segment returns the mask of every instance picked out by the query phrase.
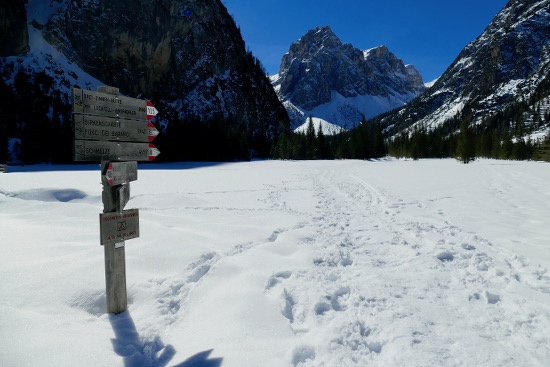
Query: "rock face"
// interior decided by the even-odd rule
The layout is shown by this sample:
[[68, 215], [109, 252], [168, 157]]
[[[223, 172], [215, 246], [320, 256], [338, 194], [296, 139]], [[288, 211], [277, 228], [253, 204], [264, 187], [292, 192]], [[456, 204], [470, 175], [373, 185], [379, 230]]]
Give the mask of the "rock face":
[[238, 125], [246, 126], [250, 133], [262, 134], [269, 129], [269, 135], [288, 124], [288, 119], [259, 63], [246, 49], [239, 30], [220, 0], [197, 0], [185, 2], [174, 0], [75, 0], [67, 3], [66, 7], [49, 21], [44, 32], [45, 38], [90, 74], [110, 85], [118, 86], [122, 92], [132, 95], [143, 95], [151, 99], [168, 101], [170, 105], [175, 106], [173, 113], [183, 118], [192, 116], [204, 119], [222, 118]]
[[[57, 117], [59, 109], [63, 109], [62, 122], [71, 119], [60, 103], [70, 107], [70, 89], [76, 86], [89, 89], [102, 85], [117, 86], [124, 95], [152, 100], [161, 112], [156, 121], [162, 133], [156, 141], [182, 145], [174, 138], [166, 137], [190, 121], [209, 126], [210, 130], [216, 130], [220, 136], [226, 131], [247, 141], [249, 149], [267, 151], [270, 139], [289, 129], [288, 114], [275, 93], [259, 61], [246, 48], [239, 29], [220, 0], [29, 0], [26, 7], [29, 19], [25, 17], [25, 7], [21, 1], [10, 1], [0, 6], [3, 21], [2, 26], [11, 29], [28, 29], [31, 35], [30, 52], [23, 58], [0, 57], [0, 72], [5, 83], [0, 83], [0, 88], [13, 96], [20, 96], [23, 89], [37, 93], [36, 97], [26, 96], [27, 101], [43, 101], [42, 94], [56, 99], [54, 113], [49, 112], [47, 118]], [[20, 126], [25, 126], [26, 131], [31, 131], [38, 120], [29, 117], [24, 124], [13, 121], [9, 139], [20, 139], [22, 147], [31, 144], [19, 138], [22, 134]], [[18, 42], [18, 49], [24, 49], [28, 43]], [[2, 46], [11, 56], [13, 47]], [[262, 148], [254, 146], [261, 140]], [[28, 88], [36, 83], [40, 88]], [[33, 159], [41, 160], [38, 153]], [[17, 9], [19, 17], [12, 15]], [[23, 115], [15, 110], [14, 115]]]
[[502, 109], [510, 103], [528, 99], [542, 82], [550, 76], [550, 0], [511, 0], [496, 16], [482, 34], [463, 49], [456, 59], [437, 82], [416, 100], [397, 113], [385, 118], [389, 134], [394, 134], [416, 124], [422, 124], [430, 129], [443, 128], [450, 131], [458, 129], [457, 119], [463, 114], [469, 114], [473, 121], [477, 121]]
[[345, 116], [315, 116], [340, 125], [354, 125], [360, 122], [362, 114], [370, 117], [394, 107], [401, 106], [424, 90], [424, 86], [420, 75], [413, 66], [407, 66], [384, 46], [377, 47], [363, 52], [349, 44], [343, 44], [329, 27], [319, 27], [308, 32], [291, 46], [288, 53], [283, 56], [279, 72], [272, 80], [280, 98], [290, 108], [302, 110], [304, 116], [317, 107], [334, 102], [336, 93], [345, 99], [352, 99], [356, 97], [375, 97], [384, 102], [380, 106], [349, 102], [348, 107], [356, 109], [358, 113], [351, 113], [348, 120]]
[[4, 0], [0, 6], [0, 57], [24, 55], [29, 51], [29, 39], [26, 19], [26, 13], [25, 6], [26, 0]]

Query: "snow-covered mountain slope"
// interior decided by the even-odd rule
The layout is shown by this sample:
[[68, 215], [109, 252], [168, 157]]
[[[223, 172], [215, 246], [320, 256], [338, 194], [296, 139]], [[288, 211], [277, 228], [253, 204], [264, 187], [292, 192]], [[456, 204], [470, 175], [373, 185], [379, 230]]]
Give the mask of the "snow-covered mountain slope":
[[[421, 124], [430, 130], [441, 128], [450, 131], [458, 129], [459, 121], [467, 116], [473, 121], [478, 123], [485, 118], [503, 110], [510, 104], [527, 101], [530, 111], [526, 111], [525, 121], [533, 120], [533, 115], [538, 112], [538, 107], [548, 92], [546, 86], [543, 91], [538, 87], [550, 78], [550, 0], [511, 0], [497, 15], [481, 35], [465, 47], [453, 63], [437, 81], [416, 100], [399, 111], [385, 119], [391, 135], [416, 124]], [[510, 118], [510, 126], [514, 122]]]
[[[342, 127], [331, 123], [325, 120], [315, 117], [311, 117], [311, 121], [312, 121], [315, 134], [318, 134], [320, 130], [325, 135], [336, 135], [346, 130]], [[296, 132], [303, 133], [307, 133], [309, 125], [309, 117], [306, 122], [302, 125], [293, 130]]]
[[42, 34], [43, 27], [56, 12], [65, 5], [65, 1], [51, 1], [29, 0], [26, 5], [26, 16], [29, 38], [29, 50], [25, 54], [0, 58], [0, 62], [3, 72], [3, 80], [8, 85], [13, 85], [15, 76], [20, 72], [27, 74], [31, 79], [40, 72], [44, 72], [53, 79], [55, 89], [68, 99], [70, 95], [70, 89], [76, 85], [88, 89], [96, 89], [102, 82], [88, 74], [78, 65], [70, 60], [46, 41]]
[[279, 97], [286, 107], [294, 127], [301, 125], [310, 114], [346, 128], [351, 128], [360, 122], [363, 115], [369, 118], [394, 108], [400, 107], [421, 93], [425, 89], [419, 72], [411, 65], [406, 65], [383, 45], [363, 52], [349, 44], [343, 44], [329, 27], [319, 27], [308, 32], [291, 46], [288, 53], [283, 56], [279, 73], [270, 79]]

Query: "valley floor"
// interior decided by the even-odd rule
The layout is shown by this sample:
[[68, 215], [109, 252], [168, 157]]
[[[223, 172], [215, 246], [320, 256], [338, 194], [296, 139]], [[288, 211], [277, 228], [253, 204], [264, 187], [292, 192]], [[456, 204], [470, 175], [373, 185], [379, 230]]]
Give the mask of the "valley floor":
[[140, 238], [125, 242], [129, 311], [118, 316], [106, 315], [103, 251], [99, 244], [98, 214], [102, 209], [99, 169], [94, 166], [59, 166], [19, 167], [20, 172], [0, 174], [0, 354], [3, 366], [237, 366], [299, 367], [314, 366], [550, 366], [550, 185], [550, 163], [481, 160], [464, 166], [453, 160], [401, 161], [264, 161], [224, 164], [176, 164], [140, 165], [138, 181], [131, 183], [131, 199], [126, 208], [140, 208]]

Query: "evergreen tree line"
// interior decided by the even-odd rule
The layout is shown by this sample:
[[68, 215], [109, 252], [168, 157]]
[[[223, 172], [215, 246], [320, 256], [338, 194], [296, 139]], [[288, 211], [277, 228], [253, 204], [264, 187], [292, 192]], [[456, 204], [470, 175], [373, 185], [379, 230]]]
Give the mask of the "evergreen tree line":
[[321, 125], [316, 133], [312, 119], [310, 116], [306, 132], [294, 132], [282, 135], [276, 140], [273, 151], [272, 157], [275, 159], [291, 159], [300, 160], [323, 159], [364, 159], [379, 158], [386, 155], [386, 148], [380, 125], [368, 123], [364, 117], [360, 125], [349, 131], [344, 131], [335, 135], [324, 135]]
[[538, 130], [550, 127], [550, 108], [541, 109], [541, 105], [548, 106], [550, 97], [550, 72], [528, 99], [522, 99], [510, 104], [493, 114], [482, 119], [480, 123], [474, 124], [474, 111], [479, 109], [474, 100], [470, 106], [466, 106], [461, 114], [447, 121], [439, 127], [430, 131], [424, 126], [413, 128], [412, 132], [405, 132], [391, 139], [388, 145], [389, 154], [396, 157], [425, 158], [433, 158], [454, 157], [466, 163], [476, 157], [511, 160], [543, 160], [550, 161], [550, 134], [544, 140], [536, 142], [525, 137]]
[[550, 160], [550, 135], [543, 142], [534, 142], [513, 130], [506, 130], [490, 129], [482, 127], [473, 127], [469, 118], [465, 118], [462, 123], [459, 134], [446, 135], [437, 130], [429, 132], [425, 127], [415, 128], [411, 134], [404, 133], [391, 140], [388, 145], [389, 154], [396, 157], [406, 157], [414, 159], [427, 158], [439, 158], [454, 157], [465, 163], [473, 160], [477, 157], [510, 160]]
[[[547, 107], [550, 93], [550, 78], [548, 77], [537, 88], [528, 100], [521, 100], [511, 104], [474, 125], [474, 108], [466, 107], [462, 114], [448, 121], [441, 127], [431, 130], [421, 126], [393, 137], [385, 145], [379, 118], [368, 121], [364, 118], [356, 128], [333, 135], [325, 135], [321, 127], [317, 133], [310, 117], [306, 133], [287, 132], [282, 134], [253, 131], [247, 129], [245, 120], [257, 120], [260, 116], [243, 116], [243, 120], [237, 124], [225, 121], [222, 115], [205, 121], [193, 116], [182, 120], [174, 116], [164, 116], [165, 128], [153, 143], [161, 150], [160, 161], [180, 161], [185, 160], [206, 161], [224, 161], [247, 160], [254, 156], [264, 158], [289, 159], [366, 159], [382, 157], [388, 154], [396, 157], [425, 158], [456, 157], [464, 162], [480, 157], [521, 160], [550, 160], [550, 136], [540, 143], [523, 138], [536, 130], [550, 126], [550, 108], [541, 108], [541, 101], [546, 100]], [[32, 73], [29, 69], [15, 72], [13, 85], [8, 86], [5, 81], [16, 69], [14, 64], [1, 66], [3, 74], [0, 80], [0, 143], [0, 162], [9, 161], [8, 150], [8, 137], [17, 138], [16, 148], [19, 159], [26, 164], [41, 163], [72, 163], [73, 139], [71, 105], [68, 97], [56, 90], [54, 79], [45, 72]]]

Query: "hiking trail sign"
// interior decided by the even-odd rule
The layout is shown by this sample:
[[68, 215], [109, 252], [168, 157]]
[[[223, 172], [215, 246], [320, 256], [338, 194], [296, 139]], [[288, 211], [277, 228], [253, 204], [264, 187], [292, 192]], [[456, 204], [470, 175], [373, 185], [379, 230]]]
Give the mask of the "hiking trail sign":
[[74, 140], [74, 161], [153, 161], [160, 152], [153, 144], [149, 143], [119, 142], [115, 141]]
[[130, 199], [130, 182], [137, 180], [137, 161], [153, 161], [160, 152], [151, 142], [160, 133], [150, 121], [159, 113], [150, 101], [120, 96], [118, 88], [105, 86], [98, 88], [98, 92], [73, 88], [72, 93], [74, 128], [74, 149], [73, 160], [78, 161], [101, 161], [101, 179], [103, 186], [102, 199], [104, 207], [103, 212], [99, 214], [100, 228], [100, 244], [104, 247], [107, 312], [117, 314], [127, 311], [127, 300], [125, 258], [125, 241], [140, 237], [139, 224], [139, 209], [123, 210]]
[[159, 133], [153, 124], [148, 121], [121, 119], [122, 118], [87, 115], [78, 114], [74, 116], [75, 134], [75, 139], [84, 140], [103, 140], [116, 141], [139, 142], [151, 142]]
[[152, 120], [159, 112], [150, 101], [133, 98], [107, 93], [97, 92], [75, 88], [73, 88], [73, 113], [107, 116], [111, 116], [139, 120]]
[[155, 159], [160, 152], [151, 142], [159, 133], [153, 124], [149, 121], [157, 115], [158, 111], [150, 101], [140, 99], [118, 96], [118, 91], [115, 87], [116, 94], [97, 92], [73, 88], [72, 92], [74, 125], [74, 161], [150, 161]]

